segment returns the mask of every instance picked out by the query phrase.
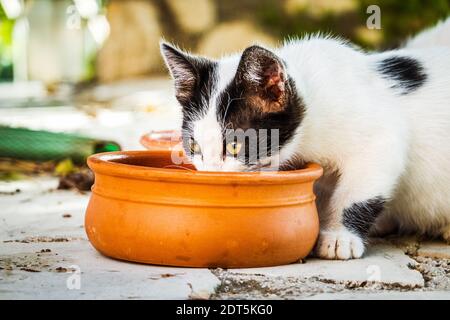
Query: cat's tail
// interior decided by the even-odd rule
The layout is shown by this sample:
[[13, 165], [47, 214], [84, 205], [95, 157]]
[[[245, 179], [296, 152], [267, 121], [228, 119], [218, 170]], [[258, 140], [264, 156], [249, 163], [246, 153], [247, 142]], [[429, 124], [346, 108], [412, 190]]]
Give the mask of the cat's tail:
[[406, 42], [404, 47], [409, 48], [427, 48], [437, 46], [450, 46], [450, 17], [445, 20], [440, 22], [435, 26], [430, 28], [423, 31], [411, 38]]

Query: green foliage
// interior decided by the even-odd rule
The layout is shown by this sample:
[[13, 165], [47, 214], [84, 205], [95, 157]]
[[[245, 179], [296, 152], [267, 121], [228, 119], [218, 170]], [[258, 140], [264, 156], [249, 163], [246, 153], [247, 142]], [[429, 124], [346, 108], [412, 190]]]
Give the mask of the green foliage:
[[381, 9], [381, 15], [382, 29], [385, 41], [385, 46], [393, 46], [410, 35], [416, 33], [425, 28], [433, 25], [438, 21], [447, 17], [450, 15], [450, 0], [435, 0], [431, 1], [417, 0], [397, 1], [399, 0], [359, 0], [360, 6], [359, 13], [362, 21], [366, 18], [365, 10], [369, 5], [374, 4], [378, 5]]
[[75, 172], [75, 166], [71, 158], [67, 158], [58, 162], [55, 168], [55, 174], [59, 175], [60, 176], [65, 176], [71, 173]]
[[10, 80], [13, 78], [12, 59], [12, 53], [11, 49], [12, 39], [12, 34], [14, 22], [10, 20], [8, 20], [0, 4], [0, 81]]
[[[450, 0], [435, 0], [431, 1], [417, 0], [408, 0], [404, 1], [394, 0], [355, 0], [355, 9], [335, 12], [324, 10], [319, 14], [314, 14], [306, 7], [295, 12], [286, 12], [286, 1], [260, 0], [255, 8], [256, 13], [255, 17], [259, 25], [267, 31], [277, 37], [282, 38], [289, 36], [300, 36], [306, 33], [321, 31], [343, 36], [366, 48], [387, 48], [397, 45], [408, 36], [434, 24], [438, 21], [450, 15]], [[367, 6], [376, 4], [381, 8], [381, 29], [372, 32], [378, 33], [376, 39], [380, 41], [371, 41], [361, 36], [360, 31], [366, 27], [366, 21], [369, 16], [366, 12]]]

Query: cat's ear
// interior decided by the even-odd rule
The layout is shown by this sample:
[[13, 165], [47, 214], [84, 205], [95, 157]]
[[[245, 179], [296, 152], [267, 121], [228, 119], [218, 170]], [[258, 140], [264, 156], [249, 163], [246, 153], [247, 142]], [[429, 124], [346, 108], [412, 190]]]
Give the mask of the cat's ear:
[[198, 67], [200, 63], [204, 63], [203, 59], [194, 56], [184, 52], [173, 46], [165, 42], [161, 42], [160, 47], [161, 53], [175, 83], [175, 91], [176, 97], [181, 104], [189, 103], [192, 98], [198, 82], [199, 72]]
[[236, 76], [236, 80], [239, 86], [243, 86], [245, 94], [253, 106], [263, 112], [277, 112], [281, 111], [285, 108], [287, 99], [286, 98], [287, 75], [282, 61], [272, 52], [259, 46], [255, 45], [244, 50], [238, 68]]

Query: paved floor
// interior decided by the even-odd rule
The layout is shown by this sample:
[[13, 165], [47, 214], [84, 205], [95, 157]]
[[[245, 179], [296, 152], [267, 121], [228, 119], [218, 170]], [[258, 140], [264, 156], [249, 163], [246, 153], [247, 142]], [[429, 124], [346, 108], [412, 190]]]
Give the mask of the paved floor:
[[84, 213], [89, 197], [89, 193], [82, 194], [75, 191], [56, 190], [57, 178], [44, 176], [21, 181], [0, 183], [0, 299], [20, 298], [31, 299], [75, 299], [118, 298], [141, 299], [149, 298], [160, 299], [220, 298], [231, 299], [239, 298], [336, 299], [358, 298], [363, 299], [405, 298], [417, 299], [450, 299], [450, 246], [437, 242], [422, 242], [412, 238], [375, 241], [363, 259], [347, 261], [327, 261], [309, 258], [303, 263], [267, 268], [221, 270], [178, 268], [142, 265], [113, 260], [98, 254], [88, 241], [83, 228]]
[[[0, 299], [24, 298], [29, 299], [113, 299], [117, 298], [140, 299], [206, 299], [268, 298], [283, 299], [450, 299], [450, 246], [440, 242], [426, 242], [414, 238], [374, 240], [364, 259], [348, 261], [326, 261], [309, 258], [302, 263], [269, 268], [223, 270], [162, 267], [136, 264], [113, 260], [98, 254], [88, 241], [83, 228], [84, 213], [90, 193], [56, 190], [58, 179], [50, 176], [42, 176], [14, 182], [0, 182]], [[118, 140], [127, 149], [139, 148], [137, 141], [141, 134], [151, 129], [165, 129], [178, 127], [178, 111], [162, 98], [167, 96], [167, 85], [151, 81], [138, 86], [155, 89], [125, 99], [117, 98], [110, 108], [98, 110], [95, 115], [70, 107], [47, 109], [0, 109], [0, 123], [23, 125], [39, 129], [60, 130], [84, 133], [105, 138]], [[111, 89], [99, 87], [93, 94], [102, 97], [111, 93]], [[130, 110], [123, 101], [134, 101], [139, 110]], [[151, 106], [140, 105], [140, 101], [150, 98], [157, 103]], [[122, 88], [114, 88], [113, 92], [127, 96], [127, 91]]]

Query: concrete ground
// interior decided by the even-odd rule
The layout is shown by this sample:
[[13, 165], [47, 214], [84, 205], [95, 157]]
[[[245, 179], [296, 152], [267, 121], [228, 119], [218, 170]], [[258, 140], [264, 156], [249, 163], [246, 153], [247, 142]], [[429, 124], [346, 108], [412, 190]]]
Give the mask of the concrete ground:
[[[84, 214], [90, 194], [77, 191], [57, 190], [58, 179], [49, 175], [42, 175], [22, 180], [0, 183], [0, 299], [239, 299], [450, 299], [450, 245], [437, 241], [423, 241], [414, 237], [406, 238], [374, 239], [364, 259], [345, 261], [328, 261], [309, 258], [301, 263], [269, 268], [241, 269], [200, 269], [153, 266], [118, 261], [102, 256], [89, 243], [83, 228]], [[169, 129], [178, 127], [179, 114], [172, 101], [164, 100], [170, 93], [166, 82], [150, 81], [131, 84], [135, 93], [137, 87], [147, 91], [132, 95], [127, 89], [130, 85], [96, 88], [91, 94], [112, 102], [105, 108], [100, 108], [93, 113], [69, 106], [57, 107], [50, 109], [0, 109], [0, 124], [11, 124], [49, 130], [77, 132], [99, 137], [118, 140], [126, 149], [139, 149], [138, 139], [142, 133], [152, 129]], [[149, 99], [155, 103], [151, 105], [140, 104]], [[129, 108], [129, 101], [133, 101], [133, 108]]]
[[90, 245], [83, 228], [84, 213], [90, 194], [73, 191], [57, 190], [58, 178], [43, 176], [20, 181], [0, 183], [0, 299], [113, 299], [117, 298], [136, 299], [241, 299], [450, 299], [450, 246], [439, 242], [423, 242], [415, 238], [401, 239], [375, 240], [363, 259], [347, 261], [327, 261], [309, 258], [302, 263], [268, 268], [242, 269], [193, 269], [143, 265], [118, 261], [102, 256]]

